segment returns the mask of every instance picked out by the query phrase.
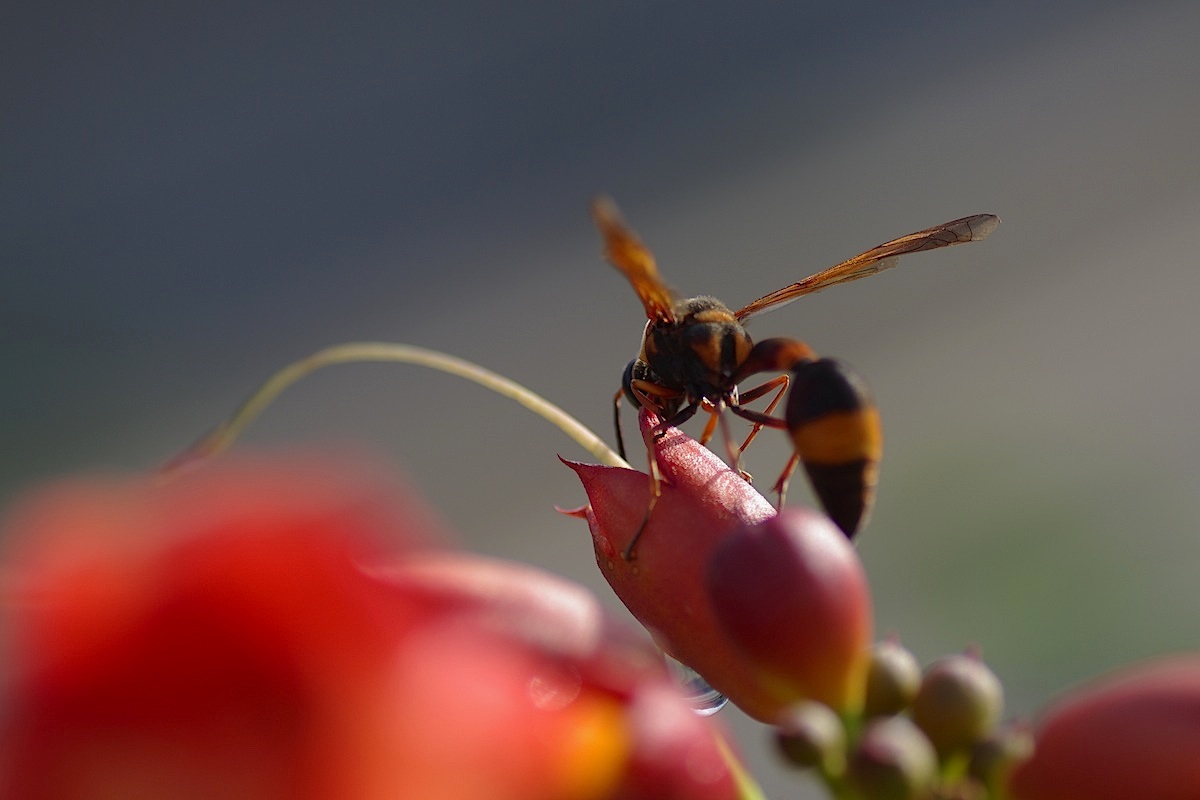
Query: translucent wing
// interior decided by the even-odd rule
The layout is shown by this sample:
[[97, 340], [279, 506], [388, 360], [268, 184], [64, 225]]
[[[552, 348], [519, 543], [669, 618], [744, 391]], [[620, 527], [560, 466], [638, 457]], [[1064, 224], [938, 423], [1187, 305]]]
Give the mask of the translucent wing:
[[592, 203], [592, 212], [595, 223], [605, 241], [605, 253], [610, 263], [626, 276], [642, 303], [649, 319], [658, 322], [674, 322], [674, 295], [663, 282], [658, 272], [653, 255], [644, 246], [633, 231], [626, 226], [616, 206], [610, 198], [600, 197]]
[[735, 313], [739, 322], [760, 313], [780, 307], [801, 297], [835, 285], [870, 276], [897, 265], [899, 256], [984, 239], [997, 227], [1000, 221], [996, 215], [980, 214], [955, 220], [892, 240], [816, 274], [757, 299]]

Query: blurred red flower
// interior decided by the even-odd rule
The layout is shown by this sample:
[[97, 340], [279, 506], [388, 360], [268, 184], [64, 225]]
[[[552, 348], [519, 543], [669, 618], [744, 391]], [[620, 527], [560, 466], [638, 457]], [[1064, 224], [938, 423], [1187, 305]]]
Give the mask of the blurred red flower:
[[694, 716], [678, 694], [648, 641], [617, 630], [585, 591], [536, 570], [441, 550], [435, 521], [380, 471], [355, 460], [295, 457], [217, 462], [166, 483], [143, 479], [74, 481], [44, 490], [8, 517], [1, 628], [6, 667], [0, 687], [0, 796], [7, 798], [437, 798], [441, 800], [571, 798], [724, 798], [737, 796], [710, 721]]
[[1036, 731], [1033, 757], [1016, 767], [1010, 782], [1012, 797], [1018, 800], [1094, 800], [1098, 798], [1136, 798], [1140, 800], [1195, 800], [1200, 797], [1200, 655], [1194, 654], [1150, 662], [1110, 676], [1065, 697], [1047, 712]]

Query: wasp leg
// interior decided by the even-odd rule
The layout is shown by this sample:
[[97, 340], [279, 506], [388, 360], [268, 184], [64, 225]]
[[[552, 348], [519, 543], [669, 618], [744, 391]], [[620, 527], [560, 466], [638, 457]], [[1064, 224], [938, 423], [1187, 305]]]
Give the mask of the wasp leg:
[[[755, 424], [738, 451], [738, 456], [745, 451], [765, 426], [781, 427], [777, 422], [766, 422], [788, 391], [791, 379], [789, 374], [799, 365], [817, 359], [816, 355], [808, 345], [797, 340], [777, 337], [761, 340], [755, 344], [734, 375], [735, 382], [740, 382], [753, 375], [765, 372], [783, 373], [757, 387], [742, 394], [733, 410]], [[754, 401], [772, 391], [776, 391], [761, 418], [755, 418], [754, 412], [741, 413], [737, 407], [745, 403]]]
[[740, 454], [741, 450], [734, 448], [733, 437], [727, 419], [723, 414], [725, 409], [736, 409], [736, 402], [730, 406], [722, 402], [715, 403], [707, 399], [702, 399], [699, 408], [710, 415], [702, 434], [698, 441], [702, 445], [708, 445], [719, 423], [722, 435], [722, 439], [726, 449], [726, 463], [747, 481], [752, 483], [752, 476], [739, 467]]
[[638, 379], [630, 382], [630, 390], [642, 406], [663, 419], [654, 429], [654, 437], [661, 437], [668, 428], [681, 426], [693, 417], [700, 407], [700, 401], [692, 402], [672, 414], [672, 408], [683, 394], [680, 390], [673, 389]]
[[703, 410], [710, 415], [709, 419], [706, 424], [698, 441], [702, 445], [706, 446], [711, 439], [715, 429], [722, 410], [720, 406], [714, 404], [707, 400], [702, 400], [702, 406]]
[[748, 472], [740, 468], [740, 459], [741, 451], [735, 448], [734, 443], [733, 435], [728, 422], [728, 418], [724, 416], [719, 416], [720, 425], [722, 433], [722, 438], [726, 448], [726, 461], [730, 468], [737, 472], [747, 483], [753, 484], [753, 476]]
[[650, 521], [652, 513], [661, 495], [662, 481], [662, 475], [657, 463], [657, 459], [653, 450], [648, 448], [648, 470], [650, 477], [650, 499], [642, 520], [626, 548], [622, 552], [622, 559], [628, 562], [635, 560], [636, 556], [635, 548], [646, 529]]
[[663, 416], [669, 413], [668, 407], [674, 404], [669, 401], [677, 400], [683, 394], [680, 390], [667, 387], [641, 379], [634, 379], [630, 381], [628, 390], [636, 399], [640, 405], [656, 415]]
[[622, 459], [627, 459], [620, 420], [621, 403], [625, 395], [625, 390], [623, 388], [618, 390], [614, 397], [613, 404], [614, 409], [613, 414], [615, 434], [618, 453]]
[[757, 425], [779, 429], [788, 429], [788, 424], [785, 420], [738, 406], [730, 407], [731, 412], [740, 417]]
[[[639, 379], [635, 379], [629, 382], [629, 391], [642, 407], [651, 413], [662, 417], [681, 395], [680, 391]], [[662, 477], [653, 448], [647, 448], [651, 495], [650, 501], [642, 521], [629, 544], [622, 553], [623, 560], [629, 561], [635, 558], [635, 547], [647, 527], [654, 509], [661, 495]], [[692, 403], [682, 409], [669, 419], [661, 420], [653, 430], [653, 434], [657, 439], [669, 427], [676, 426], [685, 422], [696, 413], [699, 403]], [[614, 402], [619, 402], [619, 394]]]
[[[774, 390], [775, 394], [763, 413], [768, 416], [773, 413], [789, 388], [790, 382], [790, 375], [784, 374], [776, 377], [740, 396], [740, 403], [751, 402]], [[747, 449], [765, 425], [755, 422], [750, 433], [737, 451], [739, 459], [741, 454]]]
[[[750, 402], [777, 388], [775, 395], [771, 400], [763, 413], [768, 416], [772, 414], [787, 391], [790, 381], [789, 376], [785, 374], [777, 377], [742, 395], [739, 402]], [[733, 455], [733, 463], [736, 469], [749, 483], [753, 483], [751, 474], [741, 468], [740, 461], [743, 454], [764, 427], [762, 423], [755, 423], [752, 427], [751, 431]]]
[[777, 510], [783, 508], [785, 501], [787, 489], [791, 478], [801, 459], [798, 454], [793, 453], [772, 489], [777, 493]]
[[[730, 411], [741, 418], [753, 423], [758, 431], [763, 427], [769, 427], [784, 430], [788, 428], [785, 420], [738, 406], [731, 406]], [[740, 454], [748, 444], [749, 439], [736, 454], [735, 468], [748, 482], [752, 482], [751, 475], [740, 468]]]

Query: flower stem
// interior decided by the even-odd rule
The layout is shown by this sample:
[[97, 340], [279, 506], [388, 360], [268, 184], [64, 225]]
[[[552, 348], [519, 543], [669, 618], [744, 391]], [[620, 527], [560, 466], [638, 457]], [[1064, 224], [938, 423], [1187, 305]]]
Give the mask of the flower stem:
[[766, 800], [766, 795], [746, 770], [722, 736], [717, 736], [717, 745], [723, 759], [733, 775], [737, 790], [739, 800]]
[[339, 364], [374, 362], [407, 363], [426, 367], [464, 378], [518, 402], [558, 428], [601, 463], [612, 466], [629, 468], [629, 464], [604, 443], [597, 435], [561, 408], [516, 382], [471, 362], [441, 352], [406, 344], [385, 342], [352, 342], [327, 347], [286, 366], [271, 376], [227, 419], [165, 465], [162, 471], [169, 473], [228, 449], [254, 420], [287, 388], [318, 369]]

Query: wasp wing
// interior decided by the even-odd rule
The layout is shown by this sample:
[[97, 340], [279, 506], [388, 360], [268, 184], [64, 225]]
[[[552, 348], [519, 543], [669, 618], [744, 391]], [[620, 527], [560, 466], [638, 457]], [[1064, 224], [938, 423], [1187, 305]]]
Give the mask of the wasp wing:
[[903, 255], [984, 239], [995, 230], [1000, 221], [996, 215], [980, 214], [955, 220], [892, 240], [818, 273], [755, 300], [735, 313], [737, 320], [743, 321], [754, 315], [781, 307], [801, 297], [835, 285], [864, 278], [895, 266]]
[[605, 254], [610, 263], [626, 276], [642, 303], [648, 318], [656, 322], [674, 322], [675, 297], [660, 277], [652, 254], [624, 222], [614, 202], [606, 197], [601, 197], [592, 202], [593, 219], [605, 242]]

